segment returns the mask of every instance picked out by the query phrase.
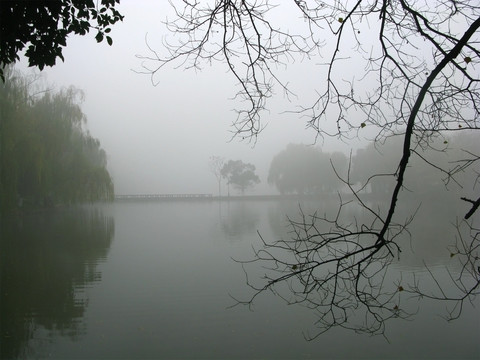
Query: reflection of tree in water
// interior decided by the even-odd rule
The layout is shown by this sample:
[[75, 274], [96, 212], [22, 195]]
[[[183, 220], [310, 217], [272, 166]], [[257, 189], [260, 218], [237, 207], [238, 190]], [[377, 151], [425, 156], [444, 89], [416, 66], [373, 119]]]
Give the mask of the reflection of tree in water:
[[34, 337], [35, 331], [41, 327], [51, 333], [55, 332], [74, 338], [81, 335], [84, 331], [81, 319], [85, 311], [88, 299], [79, 292], [91, 283], [100, 280], [101, 275], [96, 269], [97, 263], [106, 257], [114, 234], [114, 225], [113, 218], [108, 217], [96, 209], [75, 209], [44, 212], [26, 215], [19, 218], [3, 219], [1, 226], [1, 303], [1, 358], [16, 358], [30, 355], [28, 348], [29, 343]]
[[[456, 193], [443, 192], [441, 197], [436, 194], [414, 192], [404, 195], [404, 203], [398, 205], [396, 218], [400, 221], [412, 216], [412, 207], [418, 207], [415, 217], [408, 227], [409, 233], [398, 240], [401, 248], [400, 263], [402, 267], [415, 268], [424, 268], [426, 264], [434, 265], [450, 259], [452, 243], [455, 244], [455, 238], [459, 236], [457, 227], [452, 224], [452, 219], [463, 217], [465, 207], [460, 203], [454, 201]], [[306, 200], [299, 197], [297, 202], [291, 199], [275, 203], [269, 210], [268, 219], [275, 239], [288, 239], [292, 237], [292, 226], [288, 220], [295, 222], [301, 221], [302, 214], [316, 214], [321, 217], [326, 216], [331, 218], [337, 215], [338, 207], [338, 197], [318, 197]], [[340, 214], [341, 218], [350, 219], [359, 223], [368, 223], [371, 214], [362, 207], [355, 203], [351, 203], [342, 208]], [[389, 199], [380, 197], [376, 193], [368, 203], [369, 208], [382, 208]]]
[[[461, 218], [463, 214], [464, 210], [457, 202], [450, 201], [449, 197], [440, 197], [421, 201], [415, 217], [408, 228], [410, 235], [405, 237], [405, 241], [401, 246], [400, 262], [402, 266], [414, 268], [425, 268], [426, 265], [434, 265], [448, 260], [450, 256], [449, 247], [456, 242], [454, 240], [458, 230], [452, 223], [452, 219]], [[408, 206], [398, 206], [397, 213], [398, 218], [407, 217], [409, 212]]]
[[226, 236], [231, 241], [237, 239], [241, 239], [245, 235], [255, 234], [258, 228], [259, 214], [253, 210], [252, 206], [248, 206], [244, 201], [239, 201], [237, 202], [227, 202], [225, 211], [222, 211], [220, 215], [221, 221], [221, 229]]
[[[274, 239], [266, 236], [262, 246], [256, 247], [255, 259], [243, 262], [248, 284], [253, 288], [254, 294], [248, 300], [238, 302], [251, 305], [254, 299], [266, 290], [270, 290], [289, 304], [300, 304], [312, 309], [317, 316], [317, 331], [306, 336], [313, 338], [334, 327], [341, 327], [371, 334], [384, 334], [387, 320], [395, 318], [409, 318], [418, 311], [419, 302], [408, 300], [417, 297], [427, 299], [442, 300], [448, 313], [444, 314], [447, 319], [454, 319], [460, 315], [464, 301], [474, 301], [474, 294], [468, 289], [476, 289], [478, 278], [476, 263], [478, 259], [474, 245], [478, 250], [478, 220], [472, 229], [464, 222], [452, 223], [452, 219], [462, 219], [465, 207], [453, 205], [452, 194], [444, 193], [440, 196], [427, 192], [403, 193], [404, 198], [397, 208], [394, 220], [397, 224], [397, 234], [391, 233], [397, 247], [395, 258], [388, 252], [375, 252], [376, 257], [362, 259], [364, 249], [375, 248], [376, 244], [368, 241], [368, 230], [379, 226], [369, 209], [383, 209], [382, 203], [389, 200], [374, 196], [365, 207], [346, 198], [341, 199], [342, 207], [338, 207], [332, 199], [292, 203], [287, 206], [283, 203], [276, 209], [272, 209], [269, 214]], [[412, 214], [412, 207], [419, 206], [416, 212]], [[283, 217], [285, 221], [283, 227], [279, 222]], [[362, 272], [360, 277], [356, 272], [359, 268]]]
[[292, 197], [292, 200], [287, 200], [283, 201], [281, 200], [277, 202], [272, 202], [272, 206], [269, 207], [268, 212], [268, 220], [274, 239], [281, 239], [289, 237], [290, 228], [289, 228], [287, 220], [289, 217], [294, 216], [298, 212], [300, 208], [304, 209], [306, 208], [311, 209], [314, 203], [318, 208], [319, 204], [318, 202], [309, 202], [307, 203], [299, 201], [295, 201]]
[[[334, 195], [320, 195], [318, 196], [302, 196], [286, 198], [276, 203], [272, 203], [268, 213], [269, 224], [275, 239], [290, 239], [293, 235], [292, 230], [291, 221], [296, 222], [301, 221], [303, 214], [312, 214], [316, 213], [319, 216], [323, 216], [336, 217], [338, 209], [338, 197]], [[358, 219], [364, 219], [368, 215], [364, 209], [354, 204], [350, 204], [343, 208], [341, 214], [342, 217], [354, 217]]]

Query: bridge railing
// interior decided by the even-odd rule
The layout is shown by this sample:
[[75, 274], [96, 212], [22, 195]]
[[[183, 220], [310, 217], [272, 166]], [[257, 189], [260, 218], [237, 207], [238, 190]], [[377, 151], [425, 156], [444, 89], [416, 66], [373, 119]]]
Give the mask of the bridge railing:
[[206, 199], [213, 198], [213, 194], [120, 194], [115, 196], [115, 200], [142, 199]]

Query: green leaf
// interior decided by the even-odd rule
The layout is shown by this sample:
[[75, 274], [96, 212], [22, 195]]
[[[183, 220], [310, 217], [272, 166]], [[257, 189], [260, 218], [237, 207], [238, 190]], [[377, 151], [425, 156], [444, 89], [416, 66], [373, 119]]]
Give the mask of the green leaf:
[[103, 33], [102, 32], [98, 32], [95, 38], [98, 43], [102, 42], [104, 37]]
[[113, 43], [113, 41], [111, 37], [110, 36], [106, 36], [106, 39], [109, 46], [110, 44], [110, 47]]

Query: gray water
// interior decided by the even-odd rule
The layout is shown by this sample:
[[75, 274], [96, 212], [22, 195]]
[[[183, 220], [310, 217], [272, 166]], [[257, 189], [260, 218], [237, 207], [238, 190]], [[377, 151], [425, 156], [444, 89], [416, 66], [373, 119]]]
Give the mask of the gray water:
[[[305, 335], [315, 333], [315, 312], [300, 306], [290, 306], [269, 291], [257, 298], [252, 309], [244, 306], [229, 307], [238, 299], [247, 299], [252, 294], [241, 266], [233, 259], [246, 260], [253, 257], [253, 248], [261, 245], [257, 230], [265, 240], [289, 237], [286, 216], [298, 214], [299, 204], [293, 201], [265, 200], [209, 201], [121, 202], [39, 212], [9, 219], [2, 224], [1, 255], [1, 346], [2, 358], [105, 359], [109, 358], [166, 359], [174, 358], [235, 359], [403, 358], [454, 359], [479, 358], [480, 312], [467, 303], [459, 320], [451, 322], [444, 321], [444, 305], [411, 299], [417, 312], [410, 322], [396, 318], [387, 323], [386, 337], [362, 335], [336, 328], [313, 341], [305, 341]], [[431, 237], [406, 245], [402, 261], [394, 267], [394, 275], [405, 277], [412, 273], [425, 274], [424, 260], [436, 271], [441, 271], [449, 256], [445, 241], [454, 236], [455, 230], [437, 218], [431, 225], [423, 220], [420, 227]], [[301, 203], [303, 209], [325, 208], [327, 203]], [[450, 213], [447, 207], [435, 211]]]

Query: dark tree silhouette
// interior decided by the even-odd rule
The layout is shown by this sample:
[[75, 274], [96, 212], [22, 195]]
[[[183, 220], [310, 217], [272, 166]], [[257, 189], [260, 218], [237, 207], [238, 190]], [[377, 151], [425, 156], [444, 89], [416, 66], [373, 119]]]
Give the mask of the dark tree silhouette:
[[113, 41], [109, 34], [113, 25], [124, 17], [114, 8], [121, 0], [103, 0], [99, 1], [87, 0], [59, 0], [55, 1], [45, 0], [25, 1], [9, 0], [1, 0], [0, 5], [0, 77], [4, 80], [3, 69], [6, 65], [16, 62], [19, 58], [19, 53], [28, 45], [25, 55], [28, 59], [30, 66], [37, 66], [41, 71], [46, 66], [54, 66], [57, 58], [64, 60], [62, 50], [67, 44], [67, 39], [70, 34], [86, 35], [91, 29], [95, 29], [96, 33], [95, 40], [100, 43], [105, 38], [108, 44], [112, 45]]
[[[400, 256], [399, 240], [406, 232], [418, 205], [410, 205], [411, 216], [397, 221], [396, 211], [405, 189], [405, 176], [411, 171], [412, 157], [423, 159], [423, 165], [434, 167], [452, 183], [461, 183], [461, 173], [467, 171], [478, 173], [480, 154], [473, 152], [454, 153], [447, 167], [423, 158], [420, 149], [450, 152], [449, 146], [437, 150], [433, 145], [439, 139], [448, 146], [447, 134], [454, 132], [464, 136], [479, 130], [479, 109], [480, 99], [478, 66], [480, 55], [480, 8], [475, 0], [455, 1], [440, 0], [424, 2], [402, 0], [325, 2], [311, 0], [275, 1], [208, 1], [185, 2], [175, 7], [177, 17], [166, 23], [177, 39], [166, 43], [167, 55], [152, 50], [152, 56], [143, 57], [146, 71], [153, 76], [167, 64], [196, 68], [213, 61], [222, 61], [239, 83], [237, 98], [247, 105], [239, 108], [234, 130], [237, 136], [255, 139], [263, 128], [261, 113], [268, 108], [268, 100], [279, 87], [289, 97], [293, 90], [282, 76], [282, 70], [294, 61], [325, 58], [317, 68], [317, 95], [313, 102], [301, 105], [299, 114], [308, 118], [308, 127], [316, 131], [317, 137], [334, 136], [346, 140], [369, 129], [375, 132], [372, 139], [378, 146], [393, 135], [401, 138], [397, 161], [390, 173], [371, 174], [360, 188], [364, 188], [375, 178], [393, 179], [387, 202], [376, 207], [371, 206], [353, 184], [355, 177], [350, 166], [344, 174], [336, 173], [353, 195], [347, 201], [341, 197], [337, 216], [303, 214], [300, 221], [289, 221], [294, 235], [291, 240], [264, 243], [265, 248], [256, 253], [256, 260], [272, 266], [263, 286], [255, 287], [258, 293], [288, 284], [295, 298], [288, 302], [303, 303], [319, 311], [321, 332], [337, 325], [372, 333], [383, 333], [385, 321], [392, 317], [405, 316], [395, 298], [407, 291], [460, 305], [479, 292], [480, 276], [478, 227], [474, 221], [479, 202], [478, 187], [468, 197], [457, 194], [456, 201], [469, 206], [462, 221], [456, 222], [456, 227], [469, 233], [453, 246], [463, 269], [459, 277], [451, 276], [456, 291], [452, 296], [441, 290], [434, 294], [425, 294], [416, 282], [408, 289], [402, 284], [390, 292], [383, 283], [390, 264]], [[363, 219], [340, 217], [353, 202], [369, 216]], [[283, 6], [292, 21], [275, 15]], [[462, 194], [467, 189], [461, 188], [456, 191]]]

